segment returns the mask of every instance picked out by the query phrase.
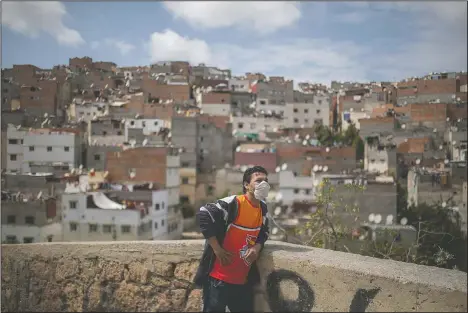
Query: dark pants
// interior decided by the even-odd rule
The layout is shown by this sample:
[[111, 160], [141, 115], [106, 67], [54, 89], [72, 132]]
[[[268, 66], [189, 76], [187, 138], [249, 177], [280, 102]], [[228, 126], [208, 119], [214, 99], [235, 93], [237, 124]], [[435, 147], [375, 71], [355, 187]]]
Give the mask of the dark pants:
[[211, 277], [208, 277], [207, 281], [203, 287], [203, 312], [225, 312], [227, 306], [231, 312], [253, 312], [254, 306], [254, 299], [253, 288], [247, 285], [237, 285], [224, 282]]

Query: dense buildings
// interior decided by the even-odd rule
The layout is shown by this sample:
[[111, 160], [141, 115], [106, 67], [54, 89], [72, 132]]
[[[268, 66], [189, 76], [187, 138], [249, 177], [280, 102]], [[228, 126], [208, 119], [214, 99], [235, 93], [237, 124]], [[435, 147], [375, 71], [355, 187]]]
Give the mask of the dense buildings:
[[[10, 242], [177, 239], [200, 205], [222, 195], [239, 193], [242, 185], [242, 173], [248, 166], [259, 165], [267, 168], [272, 189], [269, 202], [273, 211], [278, 204], [283, 210], [275, 215], [281, 225], [294, 225], [317, 208], [317, 195], [324, 180], [332, 181], [340, 198], [345, 196], [344, 185], [362, 183], [366, 190], [362, 196], [348, 200], [361, 206], [360, 222], [345, 218], [350, 227], [362, 227], [371, 213], [387, 217], [397, 215], [397, 184], [408, 186], [412, 201], [418, 201], [457, 193], [456, 205], [466, 211], [466, 200], [461, 195], [466, 182], [466, 139], [467, 73], [439, 73], [397, 82], [363, 83], [333, 81], [330, 86], [292, 81], [284, 77], [252, 73], [236, 77], [227, 69], [181, 61], [162, 61], [146, 66], [120, 67], [115, 63], [84, 58], [70, 58], [69, 64], [43, 70], [33, 65], [15, 65], [2, 73], [2, 242]], [[438, 187], [427, 187], [427, 177], [437, 177]], [[384, 227], [383, 223], [374, 223], [372, 227]]]

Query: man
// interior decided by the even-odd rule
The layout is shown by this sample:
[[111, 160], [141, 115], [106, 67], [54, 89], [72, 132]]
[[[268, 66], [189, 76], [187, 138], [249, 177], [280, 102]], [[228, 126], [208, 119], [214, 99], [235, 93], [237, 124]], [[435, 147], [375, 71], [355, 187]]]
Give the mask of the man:
[[197, 215], [200, 228], [206, 240], [205, 247], [195, 279], [195, 285], [203, 287], [203, 312], [225, 312], [227, 306], [231, 312], [253, 312], [254, 304], [253, 286], [261, 280], [255, 263], [268, 237], [268, 228], [267, 207], [264, 201], [268, 194], [270, 187], [268, 183], [267, 172], [263, 167], [256, 166], [246, 170], [243, 176], [243, 195], [227, 197], [201, 207]]

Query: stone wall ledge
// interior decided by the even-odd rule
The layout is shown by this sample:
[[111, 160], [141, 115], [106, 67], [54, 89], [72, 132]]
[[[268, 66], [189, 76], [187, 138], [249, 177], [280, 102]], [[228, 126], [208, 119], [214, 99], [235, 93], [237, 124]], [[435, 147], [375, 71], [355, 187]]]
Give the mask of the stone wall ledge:
[[[2, 311], [122, 311], [171, 311], [176, 310], [195, 311], [200, 309], [200, 290], [194, 289], [191, 283], [204, 245], [204, 240], [181, 240], [174, 241], [38, 243], [34, 244], [2, 245]], [[460, 271], [443, 269], [369, 257], [353, 254], [272, 241], [268, 242], [259, 261], [262, 281], [256, 290], [256, 309], [260, 311], [380, 311], [408, 312], [413, 311], [452, 311], [467, 312], [467, 274]]]

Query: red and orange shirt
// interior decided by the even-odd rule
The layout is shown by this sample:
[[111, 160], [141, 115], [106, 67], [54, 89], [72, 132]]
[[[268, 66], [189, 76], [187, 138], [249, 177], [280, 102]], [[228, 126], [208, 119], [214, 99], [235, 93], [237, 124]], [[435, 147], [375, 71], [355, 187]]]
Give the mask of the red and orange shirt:
[[262, 211], [260, 206], [256, 207], [243, 195], [237, 197], [238, 205], [238, 216], [228, 228], [223, 244], [223, 248], [233, 254], [230, 265], [223, 266], [217, 259], [210, 274], [211, 278], [212, 277], [231, 284], [245, 284], [251, 264], [246, 260], [245, 255], [248, 249], [255, 245], [256, 240], [262, 225]]

